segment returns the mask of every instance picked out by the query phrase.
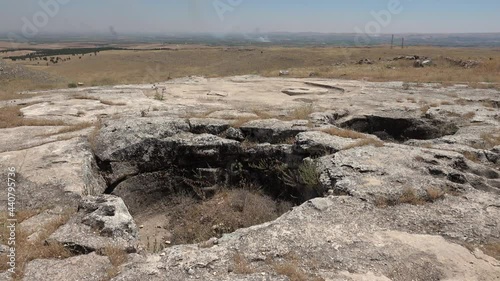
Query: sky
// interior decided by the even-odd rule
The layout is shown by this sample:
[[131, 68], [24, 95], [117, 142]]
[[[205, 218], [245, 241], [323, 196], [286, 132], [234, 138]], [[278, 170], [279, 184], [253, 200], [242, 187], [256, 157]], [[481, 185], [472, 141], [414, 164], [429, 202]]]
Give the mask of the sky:
[[192, 32], [215, 33], [315, 32], [330, 33], [352, 33], [365, 30], [369, 33], [447, 33], [500, 32], [500, 0], [492, 0], [344, 0], [340, 1], [332, 0], [0, 0], [0, 32], [20, 32], [36, 28], [37, 32], [73, 32], [98, 33], [107, 32], [120, 34], [133, 33], [169, 33]]

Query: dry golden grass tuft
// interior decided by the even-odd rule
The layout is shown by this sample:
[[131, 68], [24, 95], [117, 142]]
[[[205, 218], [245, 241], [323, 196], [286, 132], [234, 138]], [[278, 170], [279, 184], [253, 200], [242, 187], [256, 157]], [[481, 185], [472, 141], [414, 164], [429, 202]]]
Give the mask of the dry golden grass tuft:
[[351, 149], [353, 148], [367, 146], [382, 147], [384, 146], [384, 142], [371, 138], [368, 138], [357, 141], [356, 143], [354, 143], [346, 146], [342, 149], [345, 150]]
[[102, 120], [99, 119], [97, 122], [93, 123], [94, 127], [94, 128], [87, 138], [91, 148], [95, 151], [97, 147], [97, 139], [99, 135], [99, 133], [102, 127]]
[[475, 82], [471, 82], [467, 84], [469, 85], [469, 87], [477, 89], [500, 89], [500, 87], [498, 83], [497, 84], [493, 83], [483, 83]]
[[405, 188], [402, 193], [398, 199], [398, 203], [401, 204], [421, 205], [425, 203], [425, 201], [419, 196], [418, 195], [416, 190], [412, 188]]
[[5, 107], [0, 109], [0, 128], [11, 128], [23, 126], [61, 126], [66, 124], [63, 121], [57, 120], [31, 119], [28, 119], [23, 117], [21, 110], [22, 106], [11, 106], [9, 107]]
[[126, 104], [127, 103], [121, 102], [117, 102], [106, 100], [99, 100], [102, 104], [110, 106], [125, 106]]
[[394, 206], [402, 204], [419, 205], [423, 205], [426, 203], [431, 203], [444, 198], [444, 197], [447, 192], [439, 188], [435, 187], [430, 187], [425, 189], [425, 196], [420, 196], [415, 189], [409, 187], [404, 189], [402, 193], [398, 197], [394, 198], [389, 198], [382, 196], [377, 196], [374, 201], [374, 206], [381, 208], [385, 208], [389, 206]]
[[106, 256], [110, 259], [111, 264], [114, 266], [119, 266], [126, 262], [127, 260], [127, 252], [122, 249], [117, 247], [113, 247], [109, 246], [111, 247], [107, 247], [103, 250], [102, 254]]
[[79, 95], [76, 95], [72, 97], [73, 99], [86, 100], [97, 100], [95, 101], [99, 100], [99, 98], [91, 96], [78, 94]]
[[239, 128], [245, 124], [251, 121], [257, 120], [261, 119], [257, 117], [240, 117], [237, 119], [235, 119], [231, 125], [236, 128]]
[[357, 142], [346, 146], [342, 149], [346, 150], [351, 149], [357, 147], [367, 146], [369, 145], [377, 147], [383, 147], [385, 143], [381, 141], [373, 138], [371, 138], [366, 135], [352, 130], [348, 130], [339, 128], [329, 128], [327, 129], [320, 130], [331, 135], [338, 136], [343, 138], [360, 139]]
[[367, 136], [361, 133], [355, 131], [338, 128], [332, 128], [334, 127], [326, 129], [321, 130], [321, 131], [329, 134], [335, 136], [343, 137], [344, 138], [359, 139], [363, 139], [367, 138]]
[[291, 281], [304, 281], [309, 280], [307, 275], [299, 268], [297, 262], [286, 262], [282, 263], [277, 263], [273, 265], [273, 268], [275, 272], [281, 275], [287, 276], [290, 280]]
[[323, 281], [326, 280], [320, 277], [314, 276], [303, 271], [300, 267], [297, 259], [289, 259], [291, 260], [286, 260], [282, 262], [276, 262], [272, 263], [272, 268], [276, 273], [280, 275], [287, 276], [290, 281]]
[[447, 101], [443, 101], [439, 104], [444, 105], [453, 105], [453, 102]]
[[386, 208], [391, 205], [394, 205], [389, 199], [383, 196], [376, 196], [374, 200], [374, 205], [379, 208]]
[[240, 253], [236, 253], [233, 257], [233, 264], [234, 268], [233, 269], [234, 273], [239, 274], [250, 274], [255, 273], [255, 271], [251, 266], [251, 265], [245, 257]]
[[40, 213], [40, 210], [21, 210], [17, 212], [16, 215], [17, 222], [20, 223]]
[[490, 242], [492, 243], [487, 243], [480, 246], [480, 249], [486, 254], [500, 261], [500, 242]]
[[482, 101], [481, 104], [485, 107], [494, 109], [498, 109], [499, 107], [499, 103], [492, 100], [484, 100], [486, 101]]
[[262, 194], [255, 187], [246, 187], [248, 188], [227, 189], [219, 189], [214, 196], [208, 199], [200, 201], [189, 196], [181, 194], [170, 197], [170, 204], [163, 210], [171, 216], [170, 224], [173, 244], [199, 243], [207, 240], [213, 237], [217, 237], [223, 234], [232, 232], [237, 229], [259, 224], [275, 219], [292, 207], [283, 202], [276, 201], [268, 196]]
[[430, 187], [426, 189], [427, 201], [429, 202], [433, 202], [443, 198], [445, 196], [445, 192], [442, 189], [434, 187]]
[[68, 133], [79, 131], [89, 128], [96, 125], [96, 123], [92, 122], [83, 122], [77, 124], [66, 126], [65, 127], [60, 129], [56, 132], [51, 134], [44, 134], [44, 136], [58, 135]]
[[471, 101], [461, 98], [456, 100], [455, 99], [455, 104], [464, 106], [470, 104], [471, 102]]
[[293, 110], [290, 114], [286, 116], [286, 119], [293, 120], [309, 120], [309, 115], [313, 113], [314, 111], [314, 109], [312, 105], [304, 105]]
[[276, 118], [277, 117], [273, 115], [266, 112], [262, 110], [255, 109], [250, 112], [254, 114], [257, 116], [242, 116], [233, 120], [232, 126], [236, 128], [238, 128], [247, 123], [251, 121], [257, 120], [268, 119]]
[[484, 142], [485, 142], [487, 150], [488, 149], [490, 149], [496, 146], [500, 145], [500, 130], [499, 130], [495, 132], [485, 133], [481, 134], [481, 137]]
[[101, 254], [108, 257], [112, 265], [112, 267], [107, 270], [107, 276], [106, 280], [110, 280], [115, 277], [120, 273], [120, 271], [119, 267], [128, 260], [128, 257], [126, 252], [122, 249], [115, 247], [113, 247], [109, 246], [111, 247], [106, 247], [102, 252]]
[[423, 115], [427, 114], [428, 110], [429, 111], [431, 107], [430, 105], [424, 105], [420, 107], [420, 110]]
[[476, 113], [474, 112], [469, 112], [467, 113], [462, 115], [463, 118], [469, 120], [475, 117], [476, 115]]
[[483, 253], [496, 259], [500, 261], [500, 242], [498, 241], [489, 241], [483, 244], [470, 243], [468, 242], [462, 241], [458, 243], [466, 248], [471, 252], [473, 252], [477, 249], [481, 250]]
[[265, 111], [261, 110], [259, 110], [255, 109], [254, 111], [253, 109], [253, 113], [257, 115], [259, 119], [270, 119], [275, 117], [275, 116]]
[[[27, 263], [36, 259], [64, 259], [73, 256], [73, 254], [61, 244], [57, 243], [47, 243], [46, 240], [50, 235], [62, 225], [65, 224], [76, 210], [68, 209], [61, 214], [55, 219], [47, 223], [43, 227], [43, 231], [33, 240], [28, 240], [28, 237], [33, 233], [28, 233], [22, 229], [19, 229], [16, 234], [16, 278], [21, 281], [24, 269]], [[0, 258], [0, 271], [6, 270], [7, 263], [3, 254]], [[6, 239], [5, 227], [2, 227], [3, 233], [0, 240]], [[2, 244], [7, 244], [6, 241], [1, 241]], [[6, 216], [6, 214], [2, 214], [2, 218]]]
[[462, 153], [465, 158], [471, 161], [476, 163], [480, 163], [481, 161], [476, 153], [470, 151], [466, 151]]

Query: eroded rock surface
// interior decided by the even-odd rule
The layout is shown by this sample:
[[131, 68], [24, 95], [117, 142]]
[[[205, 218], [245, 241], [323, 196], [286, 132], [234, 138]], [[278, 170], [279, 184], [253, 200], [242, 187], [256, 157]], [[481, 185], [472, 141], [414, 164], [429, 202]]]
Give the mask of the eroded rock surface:
[[111, 263], [107, 257], [100, 256], [94, 253], [87, 255], [83, 255], [62, 260], [35, 260], [29, 263], [26, 268], [23, 280], [30, 281], [35, 281], [64, 280], [71, 281], [86, 280], [99, 281], [105, 279], [108, 275], [107, 270], [112, 267]]
[[78, 207], [78, 212], [65, 224], [59, 228], [49, 237], [48, 241], [54, 243], [60, 243], [71, 249], [74, 253], [87, 253], [111, 247], [119, 248], [129, 252], [133, 252], [137, 251], [137, 227], [122, 199], [111, 195], [103, 195], [96, 197], [87, 197], [83, 199]]
[[[76, 256], [62, 260], [52, 259], [33, 260], [26, 265], [24, 280], [144, 280], [232, 280], [461, 280], [500, 280], [499, 246], [500, 242], [500, 133], [499, 92], [493, 89], [472, 89], [459, 85], [446, 88], [433, 84], [403, 86], [401, 82], [379, 83], [340, 80], [244, 77], [212, 78], [191, 77], [155, 84], [166, 89], [164, 100], [155, 99], [153, 85], [131, 85], [46, 91], [20, 101], [0, 102], [0, 106], [27, 104], [22, 110], [24, 118], [65, 121], [67, 126], [29, 127], [1, 129], [0, 168], [16, 167], [20, 209], [36, 212], [20, 225], [32, 242], [40, 238], [45, 228], [69, 209], [77, 210], [44, 242], [64, 245]], [[155, 207], [174, 192], [189, 192], [203, 201], [217, 188], [231, 186], [241, 181], [260, 185], [269, 196], [295, 203], [295, 208], [274, 221], [235, 231], [199, 244], [172, 245], [153, 252], [140, 243], [139, 229], [155, 211]], [[129, 254], [109, 277], [111, 265], [105, 250], [111, 246]], [[74, 126], [83, 122], [96, 122], [94, 126]], [[1, 173], [0, 179], [6, 183], [6, 173]]]

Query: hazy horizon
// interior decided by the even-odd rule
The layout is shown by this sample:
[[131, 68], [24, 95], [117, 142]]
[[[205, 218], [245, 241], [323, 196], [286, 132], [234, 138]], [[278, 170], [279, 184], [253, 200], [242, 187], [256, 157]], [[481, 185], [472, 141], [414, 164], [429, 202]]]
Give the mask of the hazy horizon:
[[49, 33], [122, 34], [165, 34], [188, 33], [236, 34], [247, 33], [303, 33], [348, 34], [361, 32], [379, 34], [445, 34], [500, 33], [500, 22], [497, 17], [500, 6], [500, 1], [485, 0], [480, 3], [462, 0], [422, 0], [418, 1], [404, 0], [386, 0], [366, 2], [362, 4], [344, 1], [333, 1], [277, 0], [273, 1], [257, 0], [206, 0], [160, 1], [110, 0], [106, 1], [88, 0], [84, 1], [70, 0], [45, 0], [7, 1], [3, 0], [2, 10], [7, 11], [0, 19], [0, 32], [13, 32], [18, 34], [36, 29], [37, 34]]

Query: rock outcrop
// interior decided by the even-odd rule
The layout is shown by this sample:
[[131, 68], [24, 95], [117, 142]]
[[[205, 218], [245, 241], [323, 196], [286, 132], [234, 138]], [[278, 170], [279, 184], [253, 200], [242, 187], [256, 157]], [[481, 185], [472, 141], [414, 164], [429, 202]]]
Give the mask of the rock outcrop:
[[[415, 85], [398, 82], [378, 83], [340, 80], [268, 78], [246, 76], [214, 79], [191, 77], [160, 83], [153, 87], [169, 87], [164, 100], [155, 99], [151, 84], [69, 89], [43, 92], [20, 101], [0, 102], [0, 106], [30, 104], [22, 109], [23, 117], [65, 121], [65, 126], [1, 128], [0, 166], [3, 171], [15, 166], [20, 225], [22, 243], [32, 243], [38, 247], [64, 246], [74, 256], [64, 259], [45, 255], [43, 259], [25, 260], [23, 280], [184, 280], [461, 280], [500, 280], [499, 246], [500, 242], [500, 120], [498, 91], [491, 89], [472, 89], [462, 85], [439, 87], [434, 84]], [[259, 187], [257, 193], [278, 204], [295, 205], [275, 220], [234, 231], [219, 231], [224, 225], [209, 225], [213, 237], [204, 243], [176, 245], [162, 235], [175, 231], [165, 226], [176, 217], [162, 213], [173, 194], [188, 194], [192, 204], [201, 204], [215, 198], [211, 206], [221, 206], [229, 196], [223, 193], [235, 186]], [[222, 211], [240, 210], [248, 198], [246, 190]], [[109, 248], [123, 253], [120, 260], [108, 253]], [[190, 220], [205, 223], [206, 213]], [[117, 100], [119, 104], [103, 104], [102, 100]], [[9, 280], [11, 274], [2, 271], [0, 277]], [[1, 173], [0, 180], [7, 182], [6, 173]], [[7, 199], [6, 189], [2, 189], [0, 195]], [[219, 190], [223, 191], [220, 197], [213, 196]]]
[[137, 228], [135, 222], [121, 198], [110, 195], [103, 195], [96, 197], [86, 197], [79, 205], [77, 214], [71, 218], [68, 222], [59, 228], [49, 237], [48, 242], [58, 243], [62, 244], [73, 252], [79, 254], [84, 253], [84, 254], [104, 249], [108, 247], [120, 248], [128, 252], [136, 252], [138, 247], [137, 242]]

